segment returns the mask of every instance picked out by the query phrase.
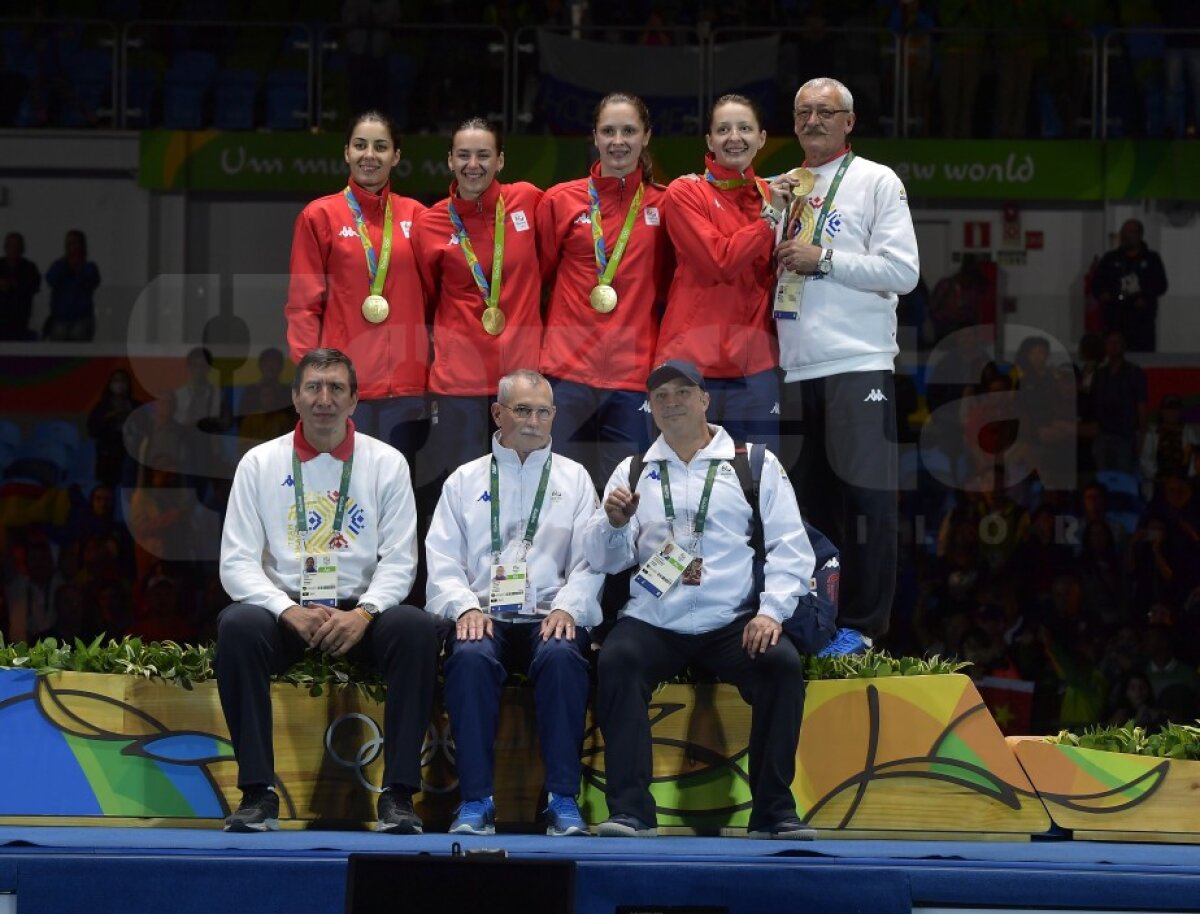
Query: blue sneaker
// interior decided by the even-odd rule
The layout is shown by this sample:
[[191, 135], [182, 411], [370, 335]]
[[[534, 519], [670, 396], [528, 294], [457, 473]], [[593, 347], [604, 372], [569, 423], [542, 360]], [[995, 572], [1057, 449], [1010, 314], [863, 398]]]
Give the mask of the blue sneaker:
[[495, 810], [494, 799], [490, 796], [483, 799], [475, 800], [465, 800], [459, 807], [449, 830], [452, 834], [467, 834], [483, 836], [495, 835]]
[[871, 640], [853, 628], [839, 628], [834, 637], [827, 646], [818, 652], [817, 656], [825, 657], [864, 653], [871, 648], [872, 644]]
[[573, 797], [555, 794], [551, 791], [545, 813], [549, 822], [545, 833], [549, 836], [572, 836], [588, 834], [587, 825], [583, 818]]
[[648, 825], [635, 817], [627, 814], [614, 814], [606, 821], [597, 826], [597, 834], [605, 837], [652, 837], [657, 836], [658, 832], [656, 825]]

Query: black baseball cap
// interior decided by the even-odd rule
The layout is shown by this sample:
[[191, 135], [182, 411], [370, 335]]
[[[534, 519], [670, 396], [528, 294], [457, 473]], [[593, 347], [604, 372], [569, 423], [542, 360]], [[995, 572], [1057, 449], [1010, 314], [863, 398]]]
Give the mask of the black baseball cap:
[[680, 379], [703, 390], [706, 390], [705, 382], [702, 374], [695, 365], [685, 360], [673, 359], [664, 362], [651, 371], [647, 381], [647, 390], [652, 391], [659, 386], [671, 380]]

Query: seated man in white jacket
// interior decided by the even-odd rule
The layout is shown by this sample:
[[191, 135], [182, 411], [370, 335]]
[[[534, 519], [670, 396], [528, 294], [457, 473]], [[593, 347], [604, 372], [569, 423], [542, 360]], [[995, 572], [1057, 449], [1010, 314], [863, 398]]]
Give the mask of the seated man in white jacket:
[[591, 571], [583, 558], [582, 531], [598, 501], [588, 473], [580, 464], [551, 452], [550, 432], [554, 414], [553, 393], [547, 381], [534, 371], [519, 370], [501, 379], [491, 414], [498, 428], [490, 453], [460, 467], [446, 481], [426, 539], [428, 577], [426, 610], [456, 623], [445, 670], [445, 698], [455, 744], [462, 803], [451, 826], [451, 833], [489, 835], [495, 832], [493, 788], [494, 750], [502, 686], [510, 671], [528, 672], [534, 686], [537, 724], [548, 789], [547, 835], [582, 835], [588, 832], [575, 800], [581, 781], [580, 754], [589, 684], [587, 627], [600, 623], [598, 595], [604, 577]]
[[[805, 692], [802, 659], [782, 628], [808, 590], [816, 561], [789, 482], [774, 454], [766, 452], [760, 484], [760, 508], [766, 554], [762, 591], [755, 590], [755, 551], [751, 544], [752, 511], [733, 465], [735, 444], [726, 431], [705, 421], [709, 400], [700, 371], [691, 363], [672, 359], [653, 370], [647, 383], [651, 413], [662, 433], [647, 452], [640, 478], [630, 485], [631, 458], [617, 467], [607, 485], [602, 505], [592, 516], [585, 533], [585, 555], [592, 568], [612, 574], [633, 567], [628, 600], [601, 648], [595, 713], [604, 739], [609, 819], [598, 826], [600, 836], [649, 836], [657, 834], [655, 801], [649, 789], [653, 771], [648, 705], [655, 686], [694, 664], [739, 687], [753, 704], [749, 752], [749, 781], [753, 802], [748, 829], [752, 836], [801, 839], [815, 834], [798, 816], [791, 791]], [[811, 611], [806, 600], [799, 611]]]
[[215, 665], [220, 699], [237, 758], [241, 805], [225, 822], [227, 831], [251, 832], [278, 829], [279, 799], [275, 792], [269, 677], [289, 669], [309, 648], [362, 663], [381, 672], [388, 686], [384, 717], [384, 790], [378, 801], [378, 831], [417, 835], [423, 828], [410, 799], [421, 788], [420, 751], [431, 713], [439, 643], [436, 622], [416, 607], [401, 605], [412, 587], [416, 562], [414, 497], [407, 462], [393, 447], [356, 431], [350, 417], [357, 404], [357, 379], [349, 358], [335, 349], [313, 349], [298, 363], [291, 397], [301, 420], [294, 431], [251, 449], [237, 466], [221, 543], [221, 582], [233, 602], [219, 616]]

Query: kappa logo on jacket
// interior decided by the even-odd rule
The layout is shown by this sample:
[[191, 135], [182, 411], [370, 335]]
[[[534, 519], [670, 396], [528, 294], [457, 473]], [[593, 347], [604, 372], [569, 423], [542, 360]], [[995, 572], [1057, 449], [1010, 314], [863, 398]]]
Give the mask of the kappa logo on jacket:
[[452, 233], [449, 238], [448, 243], [447, 241], [448, 246], [458, 246], [460, 242], [456, 233]]
[[485, 490], [477, 500], [477, 502], [483, 502], [490, 503], [491, 499], [490, 490]]
[[880, 389], [872, 389], [865, 398], [863, 402], [887, 402], [887, 399]]
[[577, 225], [583, 225], [590, 226], [591, 224], [590, 214], [586, 212], [582, 213], [574, 219], [572, 224]]
[[358, 238], [358, 232], [350, 226], [343, 226], [338, 234], [340, 237], [349, 238]]

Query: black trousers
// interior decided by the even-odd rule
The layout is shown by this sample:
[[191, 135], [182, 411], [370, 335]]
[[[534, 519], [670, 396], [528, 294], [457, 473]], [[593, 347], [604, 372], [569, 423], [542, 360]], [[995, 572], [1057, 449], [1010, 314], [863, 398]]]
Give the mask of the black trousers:
[[680, 634], [630, 618], [620, 619], [603, 643], [599, 657], [596, 715], [604, 739], [607, 801], [610, 814], [630, 814], [648, 825], [656, 822], [656, 806], [649, 789], [653, 773], [651, 733], [647, 710], [654, 688], [690, 665], [698, 665], [740, 688], [753, 705], [749, 752], [749, 780], [753, 801], [749, 828], [763, 828], [797, 813], [791, 789], [804, 703], [803, 661], [787, 637], [761, 655], [751, 658], [740, 642], [750, 616], [713, 631], [696, 635]]
[[[220, 699], [239, 767], [238, 786], [275, 783], [269, 676], [282, 673], [301, 659], [307, 647], [298, 635], [263, 607], [235, 602], [219, 614], [215, 665]], [[427, 612], [402, 604], [386, 610], [369, 625], [362, 640], [348, 653], [349, 659], [384, 675], [387, 691], [384, 714], [384, 787], [399, 786], [415, 792], [421, 788], [420, 752], [432, 711], [437, 661], [440, 647], [435, 620]]]
[[898, 556], [898, 456], [893, 375], [885, 370], [851, 373], [784, 384], [782, 412], [784, 458], [804, 519], [827, 535], [839, 549], [841, 570], [838, 623], [877, 639], [888, 631], [896, 580]]

